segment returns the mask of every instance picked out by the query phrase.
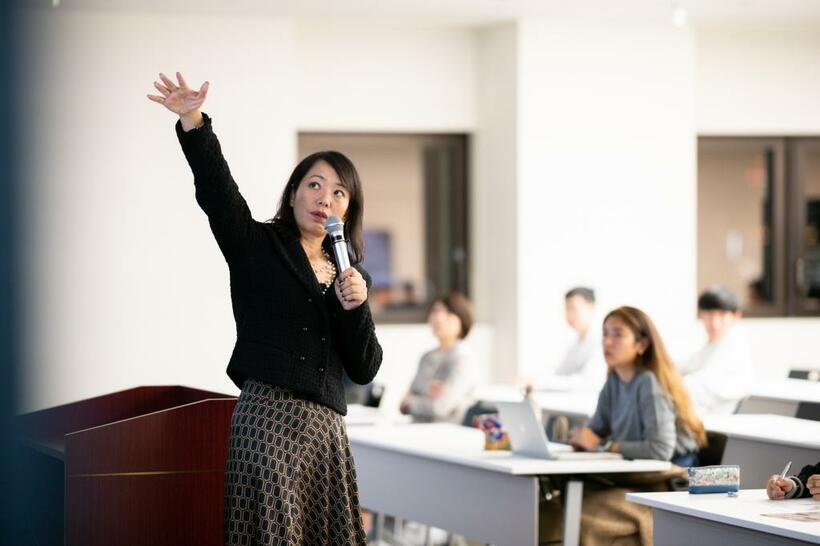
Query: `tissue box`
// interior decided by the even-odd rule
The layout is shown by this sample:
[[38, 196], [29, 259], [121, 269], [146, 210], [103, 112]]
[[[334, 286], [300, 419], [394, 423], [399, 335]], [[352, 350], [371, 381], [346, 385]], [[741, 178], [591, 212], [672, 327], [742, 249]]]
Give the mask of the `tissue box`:
[[716, 466], [694, 467], [688, 469], [689, 484], [688, 489], [690, 494], [715, 493], [738, 492], [740, 484], [740, 467], [736, 465], [714, 465]]

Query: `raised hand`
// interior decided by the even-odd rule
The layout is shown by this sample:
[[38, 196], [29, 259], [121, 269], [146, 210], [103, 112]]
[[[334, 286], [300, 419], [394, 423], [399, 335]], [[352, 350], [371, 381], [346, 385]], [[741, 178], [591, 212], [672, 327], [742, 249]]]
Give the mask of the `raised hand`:
[[181, 117], [189, 116], [199, 110], [206, 98], [209, 85], [209, 82], [204, 82], [198, 91], [190, 88], [180, 72], [176, 72], [176, 76], [179, 83], [175, 83], [161, 72], [159, 75], [162, 83], [155, 81], [154, 86], [162, 95], [147, 95], [148, 99], [163, 105], [169, 110], [177, 114]]

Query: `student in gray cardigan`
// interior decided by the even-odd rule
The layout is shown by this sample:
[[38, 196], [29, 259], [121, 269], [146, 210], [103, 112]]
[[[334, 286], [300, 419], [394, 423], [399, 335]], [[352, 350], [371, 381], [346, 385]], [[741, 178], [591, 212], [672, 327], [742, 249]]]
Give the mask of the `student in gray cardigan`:
[[460, 423], [467, 408], [472, 402], [472, 392], [477, 384], [473, 361], [462, 340], [466, 337], [473, 323], [472, 313], [469, 302], [466, 297], [459, 293], [453, 293], [433, 302], [428, 315], [428, 322], [439, 343], [438, 347], [426, 353], [419, 362], [419, 367], [410, 387], [401, 404], [400, 411], [413, 417], [414, 422], [453, 422]]
[[604, 449], [622, 453], [625, 457], [670, 460], [682, 466], [696, 465], [698, 448], [705, 443], [705, 433], [702, 422], [694, 413], [693, 405], [654, 325], [646, 314], [632, 307], [621, 307], [611, 312], [604, 321], [603, 336], [604, 355], [609, 371], [607, 380], [600, 394], [597, 408], [587, 426], [576, 433], [570, 442], [577, 447], [586, 450]]

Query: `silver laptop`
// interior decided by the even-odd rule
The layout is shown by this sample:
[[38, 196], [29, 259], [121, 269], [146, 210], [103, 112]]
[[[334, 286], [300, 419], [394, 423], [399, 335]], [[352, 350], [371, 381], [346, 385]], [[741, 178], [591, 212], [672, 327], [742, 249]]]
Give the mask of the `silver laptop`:
[[552, 443], [548, 441], [544, 428], [538, 419], [534, 410], [528, 401], [524, 400], [519, 402], [494, 402], [499, 411], [502, 428], [509, 433], [513, 453], [528, 457], [559, 460], [586, 460], [609, 459], [622, 459], [621, 454], [605, 452], [575, 452], [570, 445]]

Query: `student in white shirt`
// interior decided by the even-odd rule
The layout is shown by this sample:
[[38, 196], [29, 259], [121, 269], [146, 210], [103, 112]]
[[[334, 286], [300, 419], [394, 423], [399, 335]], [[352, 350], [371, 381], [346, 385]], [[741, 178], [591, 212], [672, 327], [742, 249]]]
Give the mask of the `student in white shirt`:
[[713, 287], [701, 294], [698, 301], [698, 315], [704, 326], [708, 337], [708, 343], [686, 363], [681, 368], [685, 384], [700, 415], [733, 413], [741, 399], [748, 395], [753, 368], [748, 344], [737, 325], [742, 316], [738, 297], [724, 287]]
[[540, 377], [534, 386], [538, 389], [550, 389], [585, 390], [598, 393], [604, 382], [607, 368], [603, 357], [600, 330], [595, 319], [596, 315], [595, 294], [593, 289], [585, 287], [574, 287], [565, 294], [565, 316], [567, 324], [576, 332], [578, 337], [568, 349], [558, 367], [553, 371]]

